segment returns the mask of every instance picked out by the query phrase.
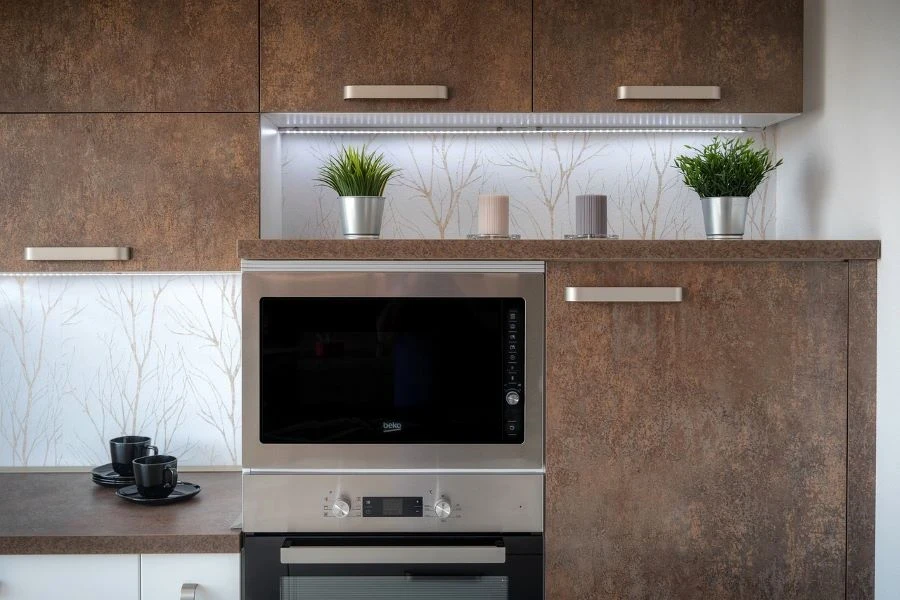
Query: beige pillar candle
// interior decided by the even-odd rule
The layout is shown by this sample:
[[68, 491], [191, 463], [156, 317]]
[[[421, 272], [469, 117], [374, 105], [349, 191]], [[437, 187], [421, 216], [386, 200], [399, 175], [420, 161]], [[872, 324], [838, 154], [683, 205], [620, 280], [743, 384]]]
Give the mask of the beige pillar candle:
[[478, 196], [478, 234], [483, 235], [509, 236], [509, 196], [503, 195], [484, 194]]

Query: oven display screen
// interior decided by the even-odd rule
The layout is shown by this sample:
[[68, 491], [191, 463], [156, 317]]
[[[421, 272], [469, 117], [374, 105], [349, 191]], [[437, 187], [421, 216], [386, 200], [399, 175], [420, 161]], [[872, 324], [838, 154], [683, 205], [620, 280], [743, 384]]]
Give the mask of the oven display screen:
[[363, 517], [423, 517], [423, 497], [363, 497], [362, 502], [362, 507]]

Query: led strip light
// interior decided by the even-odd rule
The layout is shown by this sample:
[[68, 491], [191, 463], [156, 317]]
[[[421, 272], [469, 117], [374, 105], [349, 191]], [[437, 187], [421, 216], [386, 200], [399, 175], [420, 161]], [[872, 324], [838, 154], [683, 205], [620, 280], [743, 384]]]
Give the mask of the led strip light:
[[691, 134], [708, 133], [712, 134], [721, 133], [730, 133], [735, 134], [748, 132], [752, 128], [740, 127], [718, 128], [714, 127], [700, 128], [637, 128], [633, 127], [595, 128], [483, 128], [443, 129], [436, 128], [410, 129], [357, 128], [355, 129], [347, 128], [316, 129], [297, 127], [286, 127], [277, 129], [282, 134], [310, 135], [441, 135], [445, 134], [456, 135], [484, 134], [489, 135], [561, 134], [579, 134], [656, 133], [667, 134], [676, 133]]

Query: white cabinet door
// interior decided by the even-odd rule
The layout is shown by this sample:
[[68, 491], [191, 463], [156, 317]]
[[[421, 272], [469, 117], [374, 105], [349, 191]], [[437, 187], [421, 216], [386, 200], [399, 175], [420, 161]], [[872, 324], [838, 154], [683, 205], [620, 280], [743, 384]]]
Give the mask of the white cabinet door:
[[191, 583], [198, 584], [196, 595], [197, 600], [240, 600], [240, 554], [145, 554], [140, 556], [141, 564], [141, 600], [180, 600], [182, 585]]
[[140, 563], [138, 555], [2, 555], [0, 559], [0, 600], [45, 600], [59, 598], [70, 600], [140, 600]]

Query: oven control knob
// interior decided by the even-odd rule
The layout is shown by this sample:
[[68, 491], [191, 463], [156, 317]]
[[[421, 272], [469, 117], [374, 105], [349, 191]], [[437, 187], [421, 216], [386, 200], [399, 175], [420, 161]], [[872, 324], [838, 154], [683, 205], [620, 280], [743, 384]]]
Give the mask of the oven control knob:
[[508, 405], [513, 406], [517, 405], [520, 400], [520, 394], [516, 391], [508, 391], [505, 398]]
[[452, 511], [452, 507], [448, 498], [442, 496], [434, 505], [435, 516], [439, 518], [444, 519], [449, 517]]
[[333, 517], [342, 518], [346, 517], [349, 513], [350, 509], [350, 504], [348, 499], [340, 498], [335, 501], [331, 511]]

